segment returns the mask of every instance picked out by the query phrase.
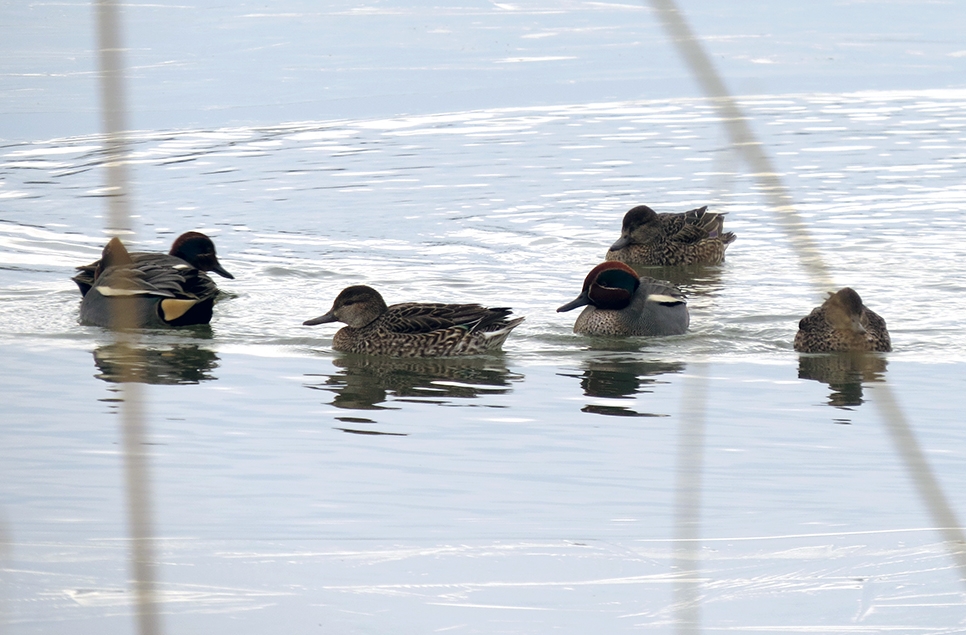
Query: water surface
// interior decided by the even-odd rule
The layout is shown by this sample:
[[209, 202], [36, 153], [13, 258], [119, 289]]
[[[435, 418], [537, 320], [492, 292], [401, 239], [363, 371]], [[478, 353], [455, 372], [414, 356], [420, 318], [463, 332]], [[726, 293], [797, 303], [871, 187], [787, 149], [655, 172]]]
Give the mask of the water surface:
[[[701, 630], [960, 633], [964, 617], [961, 578], [882, 414], [894, 395], [954, 513], [963, 514], [965, 436], [961, 424], [966, 303], [959, 263], [966, 259], [966, 93], [952, 81], [963, 61], [955, 19], [936, 20], [932, 36], [893, 37], [941, 9], [895, 4], [892, 21], [849, 39], [831, 33], [802, 42], [812, 23], [792, 11], [793, 26], [766, 32], [722, 9], [695, 7], [695, 19], [733, 78], [742, 64], [772, 70], [743, 76], [765, 88], [740, 99], [820, 246], [837, 284], [853, 286], [889, 324], [895, 352], [871, 356], [800, 356], [790, 347], [798, 320], [820, 301], [753, 179], [733, 157], [712, 104], [688, 95], [667, 51], [631, 69], [614, 59], [665, 46], [641, 35], [654, 18], [639, 7], [585, 5], [353, 11], [138, 7], [131, 12], [133, 38], [154, 18], [199, 10], [219, 50], [214, 69], [189, 36], [132, 50], [136, 128], [131, 137], [135, 248], [164, 250], [184, 230], [209, 232], [234, 280], [217, 280], [225, 293], [210, 327], [144, 333], [133, 352], [102, 329], [78, 326], [73, 267], [97, 258], [105, 241], [103, 152], [85, 58], [58, 80], [29, 73], [44, 40], [25, 28], [17, 48], [16, 90], [3, 96], [4, 121], [25, 124], [0, 145], [0, 394], [4, 409], [0, 469], [0, 602], [9, 633], [125, 633], [134, 630], [117, 382], [132, 363], [144, 383], [163, 619], [168, 632], [388, 632], [670, 632], [696, 610]], [[677, 283], [689, 294], [692, 330], [680, 338], [582, 338], [570, 332], [576, 314], [556, 314], [617, 237], [623, 212], [643, 202], [665, 212], [709, 205], [738, 236], [721, 267], [646, 272]], [[332, 325], [303, 327], [350, 284], [370, 284], [390, 301], [482, 302], [526, 316], [500, 354], [464, 360], [361, 359], [331, 352]], [[414, 34], [394, 66], [386, 63], [387, 39], [360, 37], [414, 22], [437, 37], [461, 39], [467, 48], [440, 67], [441, 44]], [[319, 76], [346, 78], [344, 83], [314, 82], [312, 40], [292, 25], [340, 31], [345, 58]], [[297, 60], [281, 75], [255, 63], [250, 92], [232, 81], [252, 59]], [[849, 64], [829, 73], [822, 47], [847, 55]], [[31, 89], [50, 96], [45, 111], [27, 103]], [[69, 22], [88, 6], [67, 4], [58, 18]], [[80, 29], [60, 46], [85, 51]], [[254, 47], [252, 32], [272, 37]], [[839, 8], [866, 17], [862, 6]]]

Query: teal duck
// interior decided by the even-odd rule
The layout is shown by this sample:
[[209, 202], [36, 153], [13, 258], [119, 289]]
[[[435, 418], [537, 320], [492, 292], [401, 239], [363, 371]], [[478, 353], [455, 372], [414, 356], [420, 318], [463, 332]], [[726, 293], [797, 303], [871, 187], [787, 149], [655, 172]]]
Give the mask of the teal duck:
[[305, 321], [303, 325], [314, 325], [339, 321], [348, 324], [336, 333], [333, 339], [333, 349], [342, 352], [399, 357], [441, 357], [479, 354], [499, 350], [508, 335], [524, 318], [506, 319], [511, 312], [510, 308], [487, 308], [477, 304], [405, 303], [388, 306], [376, 290], [364, 285], [346, 287], [336, 298], [330, 311], [319, 317]]
[[858, 293], [847, 287], [830, 294], [822, 305], [813, 309], [809, 315], [800, 320], [799, 328], [794, 341], [795, 351], [810, 353], [850, 351], [875, 351], [886, 352], [891, 351], [891, 340], [884, 320], [877, 314], [865, 307]]
[[681, 213], [656, 213], [645, 204], [631, 209], [624, 215], [620, 237], [608, 250], [604, 259], [623, 262], [631, 265], [668, 266], [699, 264], [718, 264], [723, 261], [727, 246], [736, 239], [733, 233], [723, 231], [724, 214], [707, 212], [707, 206]]
[[218, 289], [214, 282], [202, 271], [177, 258], [174, 263], [166, 260], [150, 258], [135, 260], [116, 236], [107, 244], [95, 269], [90, 287], [81, 300], [80, 319], [83, 324], [115, 328], [158, 328], [210, 323], [212, 308]]
[[[175, 240], [168, 254], [152, 252], [129, 252], [130, 258], [136, 263], [149, 261], [161, 266], [183, 267], [187, 264], [196, 269], [205, 272], [212, 272], [229, 279], [234, 279], [233, 275], [223, 268], [217, 258], [214, 244], [208, 236], [200, 232], [192, 231], [183, 234]], [[86, 295], [93, 284], [96, 270], [101, 261], [96, 261], [90, 264], [76, 267], [78, 273], [72, 278], [78, 286], [82, 295]]]
[[568, 311], [581, 306], [587, 306], [575, 321], [574, 332], [587, 335], [675, 335], [686, 333], [689, 324], [689, 314], [684, 295], [673, 286], [650, 278], [642, 278], [626, 264], [609, 260], [597, 266], [586, 276], [581, 293], [576, 299], [558, 308], [558, 312]]

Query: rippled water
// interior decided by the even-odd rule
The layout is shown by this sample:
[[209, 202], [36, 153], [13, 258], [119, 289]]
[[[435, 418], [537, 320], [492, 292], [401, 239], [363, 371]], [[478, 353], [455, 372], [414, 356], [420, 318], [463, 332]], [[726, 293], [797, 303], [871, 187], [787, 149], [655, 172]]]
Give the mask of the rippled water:
[[[137, 248], [165, 249], [179, 232], [196, 228], [212, 235], [234, 280], [217, 280], [228, 296], [217, 305], [211, 327], [145, 334], [135, 359], [102, 329], [78, 326], [72, 267], [96, 259], [103, 244], [103, 157], [97, 136], [6, 144], [0, 151], [0, 347], [4, 352], [2, 396], [11, 416], [3, 427], [3, 530], [7, 536], [5, 600], [11, 632], [96, 632], [127, 627], [132, 612], [124, 542], [126, 532], [116, 416], [118, 369], [137, 358], [146, 381], [164, 605], [171, 632], [266, 632], [285, 622], [293, 633], [322, 627], [337, 632], [591, 632], [673, 628], [681, 562], [674, 559], [680, 471], [701, 475], [698, 562], [702, 618], [707, 627], [764, 630], [913, 628], [956, 633], [965, 603], [954, 567], [878, 415], [876, 394], [887, 383], [903, 406], [954, 509], [964, 510], [962, 403], [966, 301], [960, 264], [966, 257], [966, 92], [951, 90], [774, 96], [742, 100], [822, 248], [838, 284], [853, 286], [890, 325], [895, 353], [863, 360], [800, 357], [790, 348], [798, 320], [819, 302], [752, 178], [735, 162], [710, 103], [687, 99], [469, 111], [433, 115], [298, 123], [266, 127], [139, 132], [132, 143]], [[673, 338], [594, 339], [572, 335], [573, 314], [556, 314], [618, 235], [622, 214], [641, 202], [667, 212], [708, 204], [738, 236], [724, 265], [692, 271], [650, 271], [680, 284], [690, 296], [692, 332]], [[465, 360], [401, 361], [332, 355], [333, 326], [302, 327], [349, 284], [370, 284], [392, 301], [440, 301], [510, 305], [527, 319], [506, 342], [505, 354]]]
[[[641, 342], [651, 354], [676, 358], [682, 355], [780, 357], [788, 353], [798, 318], [818, 302], [752, 179], [739, 168], [721, 137], [720, 124], [709, 103], [687, 100], [469, 112], [409, 118], [294, 124], [272, 128], [139, 133], [133, 144], [139, 248], [164, 250], [178, 233], [191, 228], [210, 233], [237, 279], [221, 283], [234, 298], [220, 304], [212, 326], [218, 346], [327, 347], [332, 329], [302, 327], [300, 322], [323, 311], [342, 287], [363, 282], [383, 291], [388, 301], [469, 301], [512, 306], [528, 319], [508, 342], [506, 350], [529, 358], [569, 353], [587, 342], [569, 334], [573, 317], [552, 310], [577, 294], [583, 277], [618, 236], [621, 217], [629, 207], [646, 201], [660, 211], [678, 211], [705, 204], [729, 214], [726, 225], [738, 235], [725, 264], [682, 277], [673, 271], [649, 273], [681, 283], [691, 296], [692, 336]], [[966, 196], [966, 92], [882, 93], [763, 98], [744, 103], [775, 157], [839, 284], [853, 286], [888, 323], [903, 359], [962, 361], [966, 295], [956, 264], [966, 256], [966, 227], [961, 216]], [[92, 331], [76, 328], [76, 293], [67, 279], [73, 265], [96, 259], [104, 242], [99, 144], [94, 137], [8, 145], [2, 155], [4, 216], [0, 231], [6, 295], [18, 303], [4, 303], [5, 339], [89, 338]]]

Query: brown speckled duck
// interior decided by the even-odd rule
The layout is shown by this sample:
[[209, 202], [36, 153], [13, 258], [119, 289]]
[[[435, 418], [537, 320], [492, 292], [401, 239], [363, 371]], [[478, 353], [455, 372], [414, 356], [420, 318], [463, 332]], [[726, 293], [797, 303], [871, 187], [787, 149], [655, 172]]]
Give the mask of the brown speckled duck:
[[[168, 254], [152, 252], [129, 252], [128, 254], [133, 263], [150, 262], [159, 266], [182, 267], [188, 265], [202, 272], [213, 272], [225, 278], [234, 279], [233, 275], [223, 268], [217, 258], [214, 244], [208, 236], [200, 232], [190, 231], [181, 235], [174, 241]], [[93, 284], [97, 268], [101, 261], [99, 260], [90, 264], [77, 267], [78, 273], [72, 278], [78, 286], [82, 295], [86, 295]]]
[[471, 355], [499, 350], [508, 335], [524, 318], [506, 319], [511, 312], [510, 308], [487, 308], [477, 304], [405, 303], [387, 306], [381, 295], [373, 288], [361, 285], [347, 287], [336, 298], [330, 311], [319, 317], [305, 321], [305, 326], [339, 321], [348, 324], [335, 334], [332, 345], [334, 350], [343, 352], [398, 357], [437, 357]]
[[830, 294], [828, 299], [799, 322], [799, 328], [794, 341], [794, 347], [796, 351], [809, 353], [851, 351], [891, 351], [891, 340], [884, 320], [877, 314], [865, 307], [859, 295], [852, 289], [847, 287]]
[[105, 247], [93, 273], [88, 291], [83, 296], [80, 307], [80, 320], [83, 324], [115, 328], [159, 328], [210, 323], [218, 288], [207, 275], [179, 258], [135, 260], [116, 236]]
[[660, 266], [670, 266], [700, 264], [718, 264], [723, 261], [727, 246], [736, 239], [733, 233], [723, 231], [723, 214], [707, 212], [707, 206], [681, 213], [656, 213], [645, 204], [631, 209], [624, 216], [620, 238], [612, 245], [605, 256], [606, 260], [618, 261], [633, 265]]
[[568, 311], [580, 306], [587, 305], [574, 324], [574, 333], [590, 335], [676, 335], [685, 333], [689, 325], [689, 314], [684, 295], [672, 286], [650, 278], [641, 278], [632, 268], [620, 262], [610, 261], [596, 266], [585, 278], [581, 294], [574, 300], [558, 308], [558, 312]]

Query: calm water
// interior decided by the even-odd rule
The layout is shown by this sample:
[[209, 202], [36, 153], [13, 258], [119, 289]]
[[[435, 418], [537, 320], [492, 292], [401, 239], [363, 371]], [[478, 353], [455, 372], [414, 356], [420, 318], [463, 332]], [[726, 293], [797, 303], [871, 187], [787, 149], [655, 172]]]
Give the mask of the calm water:
[[[880, 414], [886, 387], [898, 400], [954, 512], [966, 514], [962, 388], [966, 379], [966, 297], [959, 263], [966, 259], [966, 89], [774, 93], [741, 100], [822, 247], [838, 285], [852, 285], [889, 324], [896, 352], [860, 361], [799, 356], [790, 348], [798, 320], [820, 301], [745, 168], [734, 161], [713, 108], [700, 98], [568, 99], [551, 106], [525, 95], [509, 106], [394, 108], [423, 114], [351, 114], [264, 125], [144, 126], [132, 142], [137, 248], [165, 249], [180, 232], [197, 228], [213, 236], [233, 280], [217, 280], [226, 293], [209, 328], [144, 334], [137, 358], [144, 372], [164, 622], [169, 632], [322, 632], [673, 632], [688, 590], [697, 595], [702, 631], [963, 632], [966, 603], [958, 574]], [[78, 326], [73, 267], [96, 259], [105, 240], [101, 142], [97, 135], [8, 135], [0, 150], [0, 399], [4, 405], [0, 469], [0, 605], [7, 633], [133, 632], [119, 419], [118, 369], [134, 358], [101, 329]], [[651, 271], [679, 283], [690, 296], [692, 331], [683, 337], [600, 340], [572, 335], [573, 314], [556, 314], [618, 235], [621, 215], [639, 202], [672, 212], [706, 204], [728, 214], [727, 227], [738, 235], [724, 265], [690, 272]], [[390, 301], [468, 301], [510, 306], [526, 318], [499, 355], [463, 360], [408, 361], [352, 358], [330, 352], [334, 326], [302, 327], [350, 283], [374, 285]], [[675, 515], [689, 502], [701, 510], [693, 551], [684, 557]], [[490, 26], [489, 10], [454, 11], [451, 27]], [[588, 45], [619, 41], [621, 30], [590, 38]], [[593, 65], [570, 70], [586, 86]], [[399, 64], [412, 71], [422, 58], [414, 52]], [[433, 93], [417, 82], [412, 104]], [[345, 92], [374, 88], [359, 78]]]

